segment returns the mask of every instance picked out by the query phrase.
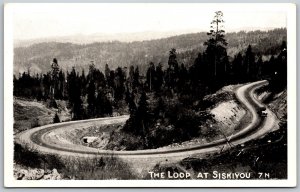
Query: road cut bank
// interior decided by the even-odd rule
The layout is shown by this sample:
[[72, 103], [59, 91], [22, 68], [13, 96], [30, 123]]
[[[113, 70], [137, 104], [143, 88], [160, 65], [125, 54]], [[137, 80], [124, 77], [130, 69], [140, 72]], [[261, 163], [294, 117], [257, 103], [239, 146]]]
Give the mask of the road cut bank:
[[256, 178], [260, 179], [266, 179], [270, 178], [270, 174], [268, 173], [258, 172], [260, 173], [256, 174], [252, 172], [220, 172], [216, 171], [208, 172], [203, 172], [193, 173], [185, 171], [183, 172], [165, 171], [167, 172], [158, 172], [150, 171], [148, 173], [151, 179], [210, 179], [223, 180], [227, 180], [234, 179], [232, 180], [239, 179], [239, 180], [246, 179], [252, 179]]

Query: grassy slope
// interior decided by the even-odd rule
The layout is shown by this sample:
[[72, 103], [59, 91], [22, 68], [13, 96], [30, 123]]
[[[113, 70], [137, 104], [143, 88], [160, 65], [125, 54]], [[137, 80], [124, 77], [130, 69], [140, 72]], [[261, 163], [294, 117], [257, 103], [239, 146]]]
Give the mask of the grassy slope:
[[29, 146], [23, 147], [19, 144], [15, 144], [14, 155], [14, 160], [15, 164], [14, 171], [15, 177], [17, 177], [18, 173], [23, 172], [20, 168], [26, 171], [23, 179], [32, 179], [27, 176], [26, 172], [31, 172], [33, 175], [33, 178], [37, 178], [35, 174], [33, 174], [32, 169], [44, 170], [45, 173], [48, 170], [57, 169], [59, 174], [62, 179], [94, 180], [119, 179], [136, 179], [136, 176], [128, 165], [116, 156], [110, 156], [90, 158], [70, 157], [62, 157], [57, 155], [45, 154], [39, 154], [36, 150]]
[[[42, 102], [32, 101], [19, 98], [14, 98], [14, 132], [17, 133], [21, 131], [35, 127], [53, 123], [53, 120], [54, 116], [58, 109], [51, 108], [47, 107], [47, 104]], [[62, 112], [58, 113], [59, 116], [61, 121], [65, 121], [70, 120], [70, 116], [69, 112], [66, 107], [66, 103], [63, 101], [57, 101], [58, 107], [61, 111]]]

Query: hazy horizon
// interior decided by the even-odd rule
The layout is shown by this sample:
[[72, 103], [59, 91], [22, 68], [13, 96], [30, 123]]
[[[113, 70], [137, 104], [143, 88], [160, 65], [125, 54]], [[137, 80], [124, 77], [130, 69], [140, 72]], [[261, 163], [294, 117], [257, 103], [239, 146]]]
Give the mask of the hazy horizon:
[[[175, 37], [183, 35], [189, 35], [201, 33], [207, 33], [207, 31], [196, 31], [198, 30], [192, 31], [192, 30], [187, 32], [177, 31], [157, 32], [153, 32], [149, 31], [133, 33], [111, 34], [97, 33], [89, 35], [81, 34], [76, 34], [67, 36], [47, 37], [42, 38], [19, 40], [21, 39], [14, 39], [14, 48], [23, 47], [27, 47], [35, 44], [44, 43], [70, 43], [80, 45], [86, 45], [94, 43], [108, 43], [115, 42], [126, 43], [130, 43], [146, 41], [152, 41], [169, 38]], [[237, 31], [227, 32], [225, 34], [244, 32], [246, 33], [250, 32], [259, 31], [266, 32], [278, 29], [287, 29], [284, 27], [280, 28], [276, 28], [254, 29], [245, 29]]]
[[[130, 36], [138, 34], [138, 35], [143, 34], [145, 34], [150, 35], [145, 37], [145, 40], [153, 40], [162, 38], [166, 38], [174, 36], [191, 34], [198, 33], [205, 33], [209, 31], [201, 31], [197, 29], [186, 29], [188, 30], [180, 31], [146, 31], [136, 32], [116, 33], [94, 33], [88, 34], [78, 33], [67, 35], [49, 36], [45, 37], [41, 37], [25, 39], [13, 39], [16, 41], [30, 41], [48, 39], [56, 39], [77, 37], [81, 36], [83, 37], [94, 36], [98, 36], [107, 37], [109, 38], [105, 41], [114, 41], [129, 42], [131, 41], [114, 39], [109, 39], [110, 37], [120, 35], [124, 36], [128, 35]], [[254, 31], [266, 31], [283, 28], [287, 28], [285, 27], [272, 27], [266, 28], [268, 27], [264, 28], [249, 28], [239, 29], [231, 31], [226, 31], [225, 34], [228, 33], [251, 32]], [[158, 35], [162, 35], [159, 38]]]
[[171, 36], [191, 33], [204, 32], [208, 31], [215, 12], [219, 10], [224, 13], [224, 24], [226, 32], [250, 31], [255, 30], [267, 30], [277, 28], [286, 28], [286, 11], [278, 4], [274, 5], [260, 4], [261, 5], [247, 4], [156, 4], [97, 4], [9, 4], [13, 9], [14, 41], [28, 41], [42, 39], [65, 38], [75, 36], [87, 36], [100, 35], [108, 38], [104, 41], [120, 40], [112, 36], [149, 33], [144, 40], [163, 38]]

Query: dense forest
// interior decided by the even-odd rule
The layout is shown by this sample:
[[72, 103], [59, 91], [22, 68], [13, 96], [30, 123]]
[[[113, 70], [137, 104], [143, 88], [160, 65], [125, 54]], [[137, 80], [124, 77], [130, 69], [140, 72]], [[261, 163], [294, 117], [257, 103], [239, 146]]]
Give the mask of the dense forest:
[[[115, 69], [119, 66], [122, 67], [139, 66], [140, 73], [145, 73], [147, 69], [147, 65], [151, 62], [158, 64], [161, 63], [163, 68], [167, 68], [168, 56], [169, 52], [172, 48], [176, 48], [177, 52], [177, 59], [180, 64], [183, 63], [187, 66], [192, 65], [199, 52], [205, 51], [206, 47], [203, 43], [209, 39], [205, 31], [200, 33], [188, 34], [153, 40], [132, 42], [128, 43], [115, 41], [111, 42], [101, 42], [89, 44], [80, 44], [53, 42], [47, 42], [35, 44], [27, 47], [18, 47], [14, 49], [14, 74], [26, 72], [29, 68], [34, 73], [45, 73], [51, 69], [50, 61], [54, 58], [58, 58], [60, 62], [60, 67], [66, 72], [72, 70], [73, 65], [78, 70], [83, 70], [88, 71], [90, 61], [94, 61], [96, 67], [103, 71], [105, 64], [109, 64], [110, 68]], [[257, 31], [230, 33], [226, 33], [228, 60], [232, 61], [235, 55], [245, 50], [251, 44], [253, 52], [262, 54], [263, 61], [268, 60], [271, 55], [277, 54], [282, 41], [286, 41], [286, 28], [264, 31]]]
[[[52, 108], [56, 106], [56, 100], [67, 100], [74, 120], [108, 116], [112, 116], [119, 108], [125, 108], [131, 116], [122, 129], [125, 133], [133, 136], [137, 139], [128, 144], [128, 149], [147, 148], [154, 148], [175, 142], [189, 140], [199, 134], [199, 125], [209, 114], [202, 111], [208, 105], [202, 100], [205, 95], [214, 92], [224, 85], [249, 82], [268, 78], [272, 91], [281, 91], [286, 87], [287, 77], [287, 60], [286, 29], [279, 29], [267, 32], [236, 33], [226, 34], [222, 27], [223, 19], [223, 12], [216, 12], [209, 31], [203, 39], [201, 34], [184, 36], [176, 43], [176, 37], [154, 41], [152, 49], [139, 48], [146, 44], [150, 44], [150, 40], [146, 42], [125, 43], [115, 42], [103, 44], [97, 43], [89, 45], [89, 50], [83, 45], [49, 43], [45, 44], [33, 45], [31, 49], [25, 49], [32, 52], [27, 55], [24, 47], [15, 51], [25, 59], [43, 46], [42, 51], [49, 56], [57, 55], [52, 61], [51, 69], [46, 73], [35, 73], [30, 70], [14, 75], [14, 96], [32, 99], [49, 101]], [[123, 55], [122, 59], [116, 56], [124, 63], [117, 67], [106, 64], [104, 69], [98, 67], [93, 61], [89, 61], [89, 68], [80, 70], [72, 64], [72, 70], [64, 70], [60, 64], [60, 60], [72, 60], [75, 48], [79, 58], [87, 55], [108, 54], [111, 47], [118, 47], [119, 55]], [[144, 50], [141, 55], [148, 55], [148, 61], [137, 59], [135, 64], [130, 64], [125, 62], [134, 59], [125, 57], [131, 55], [130, 51], [134, 51], [139, 49]], [[175, 46], [168, 50], [168, 55], [166, 63], [161, 62], [157, 53], [152, 54], [154, 50], [159, 51], [165, 49], [158, 46], [165, 44], [165, 48], [171, 45], [178, 45], [179, 49]], [[240, 44], [240, 36], [247, 42], [253, 42], [244, 47], [244, 42]], [[186, 51], [184, 47], [196, 43], [192, 49]], [[49, 45], [53, 45], [52, 51], [47, 52]], [[81, 54], [82, 49], [88, 50], [85, 54]], [[180, 59], [178, 58], [193, 57], [192, 59]], [[192, 41], [196, 37], [200, 38], [196, 41]], [[75, 47], [81, 47], [79, 52]], [[93, 56], [87, 56], [88, 60]], [[161, 53], [160, 58], [165, 54]], [[114, 44], [120, 46], [110, 46]], [[143, 66], [144, 70], [139, 69]], [[42, 65], [44, 61], [40, 60]], [[38, 58], [35, 62], [39, 62]]]

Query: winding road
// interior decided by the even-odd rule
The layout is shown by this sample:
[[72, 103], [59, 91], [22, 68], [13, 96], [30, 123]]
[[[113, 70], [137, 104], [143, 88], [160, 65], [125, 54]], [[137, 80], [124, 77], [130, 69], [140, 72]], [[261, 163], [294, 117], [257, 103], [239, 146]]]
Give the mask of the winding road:
[[[174, 160], [178, 160], [197, 154], [207, 154], [228, 148], [227, 139], [221, 139], [205, 144], [186, 147], [181, 147], [170, 149], [154, 149], [130, 151], [121, 151], [101, 150], [81, 145], [77, 145], [69, 141], [56, 137], [61, 133], [65, 131], [72, 131], [72, 129], [78, 129], [98, 125], [121, 123], [125, 122], [130, 117], [126, 116], [120, 116], [118, 117], [113, 117], [74, 121], [48, 125], [35, 128], [20, 133], [15, 136], [16, 142], [22, 145], [29, 145], [41, 152], [62, 155], [66, 155], [88, 157], [108, 155], [114, 154], [121, 158], [131, 161], [135, 159], [140, 162], [144, 161], [147, 162], [151, 159], [155, 159], [156, 161], [169, 158]], [[231, 136], [230, 141], [233, 145], [241, 144], [253, 139], [259, 138], [271, 130], [275, 125], [276, 116], [268, 108], [267, 110], [268, 116], [263, 118], [258, 115], [257, 111], [259, 108], [264, 106], [256, 97], [254, 91], [259, 88], [266, 85], [268, 81], [260, 81], [256, 82], [253, 82], [240, 87], [236, 91], [236, 96], [242, 106], [249, 111], [251, 115], [251, 122], [238, 132]]]

